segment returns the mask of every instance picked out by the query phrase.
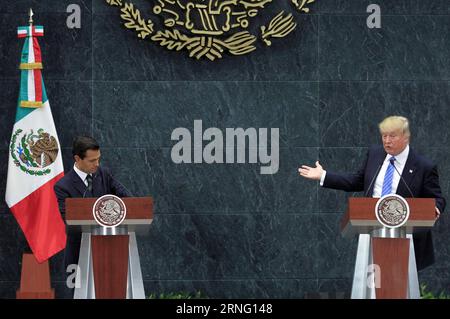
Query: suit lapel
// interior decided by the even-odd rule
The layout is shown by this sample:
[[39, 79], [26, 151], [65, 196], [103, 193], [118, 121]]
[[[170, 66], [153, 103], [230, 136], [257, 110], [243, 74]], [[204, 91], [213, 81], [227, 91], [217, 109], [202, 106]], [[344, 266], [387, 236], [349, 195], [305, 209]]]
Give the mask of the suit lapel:
[[75, 171], [72, 169], [69, 174], [71, 174], [71, 178], [75, 189], [80, 193], [80, 196], [83, 196], [87, 187]]
[[409, 190], [408, 189], [405, 184], [407, 184], [409, 188], [413, 191], [412, 182], [416, 174], [417, 167], [416, 158], [416, 157], [412, 149], [410, 148], [409, 154], [403, 170], [402, 175], [403, 180], [401, 179], [400, 178], [399, 184], [397, 188], [397, 194], [405, 197], [410, 197], [411, 195]]
[[94, 175], [93, 184], [93, 196], [95, 197], [99, 197], [103, 195], [104, 195], [102, 181], [102, 179], [100, 171], [100, 166], [97, 171]]

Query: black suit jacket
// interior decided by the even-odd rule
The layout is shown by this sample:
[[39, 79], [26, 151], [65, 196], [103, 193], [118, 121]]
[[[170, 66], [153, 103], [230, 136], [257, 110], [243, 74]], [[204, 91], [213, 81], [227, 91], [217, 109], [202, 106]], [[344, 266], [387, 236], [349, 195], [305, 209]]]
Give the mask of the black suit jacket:
[[[436, 165], [426, 158], [418, 154], [410, 147], [409, 154], [402, 173], [403, 180], [400, 179], [396, 193], [403, 197], [412, 197], [408, 188], [411, 190], [413, 197], [418, 198], [435, 198], [437, 206], [442, 214], [446, 205], [446, 201], [442, 194], [440, 186], [438, 173]], [[369, 150], [362, 168], [354, 174], [340, 174], [327, 171], [323, 186], [329, 188], [344, 190], [348, 192], [354, 192], [363, 191], [368, 196], [372, 196], [374, 185], [374, 181], [382, 164], [387, 155], [382, 146], [371, 146]], [[434, 250], [432, 240], [431, 231], [413, 233], [417, 267], [420, 270], [434, 263]]]
[[58, 199], [59, 207], [61, 213], [65, 213], [65, 198], [99, 197], [107, 194], [111, 194], [120, 197], [129, 197], [133, 195], [119, 182], [113, 177], [108, 169], [99, 167], [93, 176], [92, 187], [92, 192], [88, 191], [87, 187], [78, 175], [72, 168], [67, 174], [54, 185], [54, 190]]
[[[92, 192], [89, 191], [84, 183], [78, 175], [72, 168], [67, 174], [55, 184], [54, 188], [57, 198], [61, 214], [65, 214], [65, 199], [68, 198], [99, 197], [107, 194], [111, 194], [120, 197], [129, 197], [133, 195], [119, 182], [113, 177], [108, 169], [101, 167], [99, 167], [93, 176], [92, 187]], [[73, 234], [66, 232], [69, 234], [65, 252], [65, 261], [66, 267], [71, 264], [77, 264], [81, 237], [80, 234]]]

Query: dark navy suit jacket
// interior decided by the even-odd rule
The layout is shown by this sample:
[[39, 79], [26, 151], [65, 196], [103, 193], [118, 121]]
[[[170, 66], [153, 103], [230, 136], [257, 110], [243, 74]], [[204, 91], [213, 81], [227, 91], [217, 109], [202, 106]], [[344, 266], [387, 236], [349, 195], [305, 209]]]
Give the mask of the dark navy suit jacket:
[[[92, 192], [86, 189], [87, 187], [78, 175], [72, 168], [67, 174], [55, 184], [54, 188], [57, 198], [61, 214], [65, 214], [65, 199], [68, 198], [99, 197], [107, 194], [111, 194], [120, 197], [129, 197], [133, 195], [119, 182], [112, 176], [109, 170], [103, 167], [99, 167], [93, 176], [92, 187]], [[79, 235], [69, 234], [65, 252], [65, 260], [66, 266], [72, 264], [77, 264], [81, 236]]]
[[[400, 179], [396, 193], [403, 197], [428, 198], [435, 198], [436, 202], [436, 206], [443, 214], [447, 201], [443, 198], [440, 186], [438, 173], [436, 165], [426, 158], [418, 154], [410, 147], [409, 154], [402, 173], [403, 180]], [[363, 191], [368, 196], [372, 196], [374, 185], [374, 180], [387, 154], [381, 146], [371, 146], [369, 150], [362, 168], [354, 174], [340, 174], [327, 171], [323, 186], [329, 188], [343, 190], [349, 192], [354, 192]], [[414, 233], [414, 244], [417, 266], [419, 270], [424, 268], [434, 263], [434, 250], [432, 240], [431, 231]], [[408, 188], [412, 191], [412, 197]]]
[[133, 195], [119, 182], [113, 177], [107, 168], [99, 167], [93, 176], [92, 187], [92, 192], [88, 191], [84, 182], [72, 168], [67, 174], [54, 185], [54, 190], [58, 199], [59, 207], [61, 213], [65, 213], [65, 199], [71, 197], [71, 198], [90, 197], [99, 197], [107, 194], [111, 194], [120, 197], [129, 197]]

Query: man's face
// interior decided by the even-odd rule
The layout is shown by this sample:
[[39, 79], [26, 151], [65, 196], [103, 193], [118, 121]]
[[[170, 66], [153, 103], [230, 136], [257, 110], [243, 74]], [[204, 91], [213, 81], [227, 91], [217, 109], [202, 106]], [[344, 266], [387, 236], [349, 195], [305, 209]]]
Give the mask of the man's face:
[[389, 155], [396, 156], [402, 152], [406, 147], [409, 143], [409, 137], [404, 134], [403, 134], [402, 130], [397, 130], [389, 132], [384, 132], [381, 134], [382, 138], [383, 146], [385, 150]]
[[92, 174], [95, 173], [98, 168], [101, 154], [100, 155], [100, 150], [87, 150], [86, 153], [85, 157], [82, 159], [77, 155], [74, 156], [76, 164], [76, 167], [82, 171], [88, 174]]

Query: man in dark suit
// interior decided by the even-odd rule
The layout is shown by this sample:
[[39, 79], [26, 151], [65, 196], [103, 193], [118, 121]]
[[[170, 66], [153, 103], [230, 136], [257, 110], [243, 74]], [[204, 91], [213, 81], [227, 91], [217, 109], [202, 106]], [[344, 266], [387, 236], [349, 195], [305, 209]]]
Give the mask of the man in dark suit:
[[[65, 215], [65, 198], [72, 198], [99, 197], [108, 194], [112, 194], [121, 197], [128, 197], [133, 195], [119, 182], [113, 177], [108, 169], [104, 168], [99, 165], [101, 154], [99, 145], [92, 137], [84, 136], [79, 136], [74, 139], [72, 153], [75, 162], [73, 168], [61, 179], [55, 184], [54, 189], [58, 200], [60, 212]], [[69, 241], [65, 253], [65, 260], [66, 266], [72, 264], [77, 264], [80, 242], [80, 235], [74, 236], [73, 235], [68, 238]]]
[[[441, 193], [437, 168], [430, 160], [418, 154], [409, 147], [410, 133], [408, 120], [404, 117], [398, 116], [392, 116], [383, 120], [379, 125], [383, 146], [373, 146], [369, 148], [367, 156], [361, 169], [353, 174], [344, 174], [325, 171], [317, 160], [315, 168], [304, 165], [298, 169], [300, 175], [306, 178], [320, 181], [320, 186], [352, 192], [364, 191], [365, 196], [379, 197], [392, 193], [405, 197], [435, 198], [436, 219], [444, 211], [446, 202]], [[431, 231], [413, 233], [417, 268], [420, 270], [434, 263], [434, 250], [432, 240]]]

